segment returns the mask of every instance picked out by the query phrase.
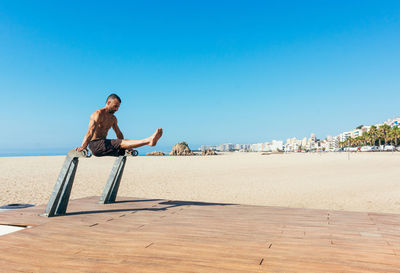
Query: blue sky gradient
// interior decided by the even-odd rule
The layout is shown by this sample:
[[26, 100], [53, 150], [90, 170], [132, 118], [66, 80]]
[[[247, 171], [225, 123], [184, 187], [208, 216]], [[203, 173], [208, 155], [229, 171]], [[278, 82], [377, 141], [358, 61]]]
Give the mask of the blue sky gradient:
[[87, 128], [90, 114], [104, 105], [105, 99], [111, 91], [120, 95], [123, 101], [120, 109], [116, 114], [125, 137], [133, 139], [148, 137], [157, 127], [164, 127], [165, 136], [159, 141], [160, 149], [166, 150], [175, 143], [186, 140], [195, 149], [201, 144], [250, 143], [295, 137], [301, 138], [313, 132], [320, 138], [349, 130], [361, 124], [372, 124], [400, 115], [399, 99], [400, 87], [399, 67], [400, 59], [400, 1], [316, 1], [123, 1], [0, 1], [0, 90], [3, 100], [0, 115], [2, 127], [0, 153], [18, 152], [65, 151], [80, 145]]

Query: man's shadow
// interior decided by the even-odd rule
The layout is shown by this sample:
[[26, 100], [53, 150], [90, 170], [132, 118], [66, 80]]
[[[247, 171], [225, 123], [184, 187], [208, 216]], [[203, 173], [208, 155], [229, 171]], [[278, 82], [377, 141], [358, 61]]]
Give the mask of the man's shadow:
[[237, 204], [221, 203], [202, 202], [196, 201], [182, 201], [172, 200], [164, 201], [164, 199], [147, 199], [143, 200], [125, 200], [117, 201], [111, 204], [128, 203], [148, 202], [155, 201], [163, 201], [156, 204], [157, 205], [162, 205], [166, 207], [158, 208], [154, 207], [144, 208], [132, 208], [120, 209], [98, 210], [86, 211], [68, 212], [64, 215], [67, 216], [77, 215], [90, 214], [109, 213], [122, 212], [126, 212], [149, 211], [155, 211], [153, 212], [161, 211], [165, 211], [172, 208], [183, 206], [226, 206], [235, 205]]

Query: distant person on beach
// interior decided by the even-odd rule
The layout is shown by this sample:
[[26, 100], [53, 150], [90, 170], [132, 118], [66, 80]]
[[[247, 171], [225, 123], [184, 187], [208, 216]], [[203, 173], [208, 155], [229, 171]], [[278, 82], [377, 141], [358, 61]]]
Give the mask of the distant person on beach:
[[[136, 148], [147, 145], [151, 146], [155, 146], [162, 135], [163, 131], [160, 127], [154, 133], [154, 134], [147, 138], [139, 140], [133, 140], [125, 139], [117, 124], [117, 118], [113, 115], [120, 108], [121, 100], [119, 96], [115, 94], [110, 94], [107, 99], [105, 107], [97, 110], [90, 116], [89, 128], [84, 138], [81, 146], [76, 148], [77, 151], [86, 150], [88, 145], [94, 156], [115, 156], [124, 155], [126, 150], [130, 150]], [[117, 139], [106, 139], [108, 132], [112, 127], [116, 134]]]

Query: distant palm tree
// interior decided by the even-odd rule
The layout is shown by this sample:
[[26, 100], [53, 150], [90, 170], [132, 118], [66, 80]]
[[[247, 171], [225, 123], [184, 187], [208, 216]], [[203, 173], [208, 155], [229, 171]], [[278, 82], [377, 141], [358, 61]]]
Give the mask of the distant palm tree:
[[381, 127], [380, 125], [377, 129], [377, 131], [376, 135], [378, 139], [379, 143], [379, 146], [383, 145], [382, 144], [382, 139], [384, 139], [384, 129], [383, 124]]
[[388, 135], [386, 137], [388, 142], [390, 142], [390, 145], [393, 145], [393, 142], [395, 138], [394, 133], [395, 132], [391, 129], [393, 128], [389, 128], [389, 129], [386, 134]]
[[352, 139], [352, 143], [353, 147], [358, 146], [358, 145], [360, 142], [360, 137], [357, 137]]
[[366, 146], [369, 139], [369, 135], [368, 132], [363, 132], [361, 137], [362, 139], [362, 143], [363, 141], [364, 146]]
[[382, 124], [383, 130], [385, 144], [383, 145], [385, 145], [389, 142], [390, 138], [390, 134], [391, 128], [389, 125], [385, 124], [383, 126]]
[[369, 132], [371, 144], [371, 146], [375, 146], [377, 134], [377, 128], [374, 124], [372, 127], [371, 125]]
[[380, 147], [382, 144], [386, 145], [390, 143], [392, 146], [393, 144], [397, 147], [400, 136], [400, 127], [396, 126], [392, 127], [386, 124], [377, 127], [372, 125], [368, 132], [363, 132], [362, 135], [355, 138], [349, 137], [344, 140], [339, 142], [339, 148], [348, 147], [352, 147], [365, 146], [369, 143], [371, 146], [375, 146], [376, 142], [378, 141]]
[[397, 126], [393, 127], [392, 129], [395, 142], [395, 146], [397, 146], [398, 142], [397, 144], [397, 141], [400, 137], [400, 128]]
[[352, 143], [352, 138], [350, 137], [349, 136], [346, 140], [348, 148], [349, 147], [351, 147]]
[[370, 146], [374, 146], [374, 140], [373, 136], [369, 131], [367, 134], [367, 140]]

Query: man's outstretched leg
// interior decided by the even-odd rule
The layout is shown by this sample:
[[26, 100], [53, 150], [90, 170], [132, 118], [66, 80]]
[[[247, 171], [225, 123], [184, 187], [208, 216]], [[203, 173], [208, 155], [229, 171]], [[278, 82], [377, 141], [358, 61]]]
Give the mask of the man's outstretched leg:
[[156, 146], [157, 143], [160, 138], [161, 138], [163, 131], [161, 128], [158, 128], [154, 133], [153, 135], [147, 138], [140, 140], [135, 140], [123, 139], [120, 146], [123, 149], [128, 150], [140, 147], [147, 145], [152, 146]]

